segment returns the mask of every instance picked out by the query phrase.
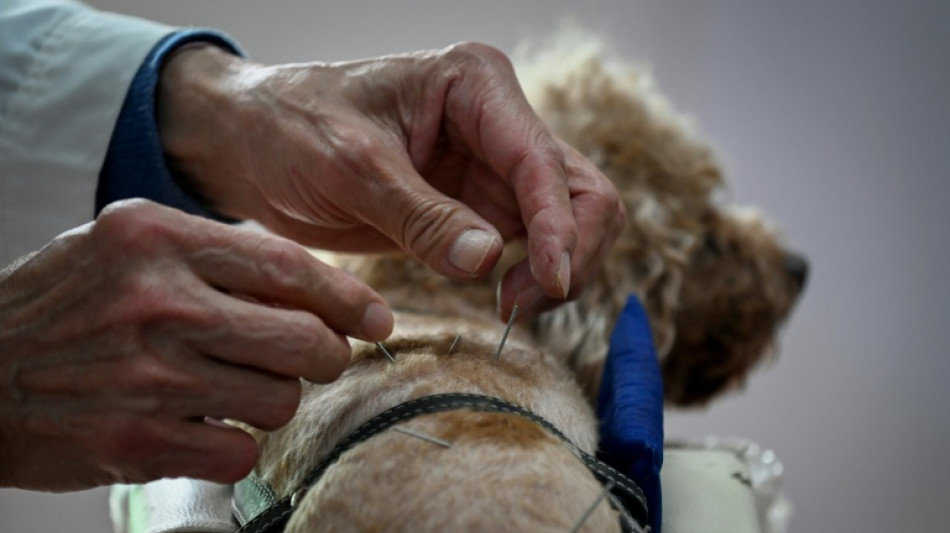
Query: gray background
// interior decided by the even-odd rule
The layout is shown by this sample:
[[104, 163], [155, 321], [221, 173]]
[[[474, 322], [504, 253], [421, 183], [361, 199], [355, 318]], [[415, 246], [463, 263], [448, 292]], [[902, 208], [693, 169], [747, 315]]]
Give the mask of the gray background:
[[[230, 32], [261, 62], [337, 60], [444, 45], [461, 40], [481, 40], [510, 51], [519, 38], [552, 28], [559, 19], [569, 15], [604, 33], [627, 56], [652, 63], [661, 85], [679, 107], [691, 111], [725, 157], [736, 201], [760, 205], [780, 222], [790, 243], [809, 254], [814, 268], [808, 292], [784, 335], [780, 359], [756, 375], [747, 389], [700, 412], [668, 415], [667, 432], [673, 436], [716, 434], [746, 436], [774, 448], [787, 467], [786, 490], [797, 507], [792, 532], [947, 531], [942, 519], [950, 486], [950, 416], [946, 411], [950, 330], [946, 199], [950, 196], [950, 1], [905, 1], [689, 2], [635, 1], [357, 2], [127, 2], [96, 0], [95, 5], [176, 24], [207, 25]], [[104, 489], [69, 495], [47, 495], [0, 490], [0, 528], [3, 532], [108, 531]]]

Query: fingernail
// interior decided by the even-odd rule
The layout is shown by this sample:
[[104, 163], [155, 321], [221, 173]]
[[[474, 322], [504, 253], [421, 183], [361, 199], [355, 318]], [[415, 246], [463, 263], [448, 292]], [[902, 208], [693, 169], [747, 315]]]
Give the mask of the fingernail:
[[375, 302], [367, 306], [360, 324], [360, 331], [367, 339], [374, 340], [378, 340], [385, 339], [392, 331], [394, 319], [390, 310], [385, 305]]
[[495, 240], [494, 235], [486, 231], [477, 229], [470, 229], [461, 234], [452, 246], [449, 255], [450, 264], [470, 274], [476, 274], [489, 252], [493, 247]]
[[562, 298], [566, 298], [568, 294], [570, 286], [571, 278], [570, 255], [566, 251], [562, 253], [560, 264], [556, 274], [559, 287], [561, 291]]

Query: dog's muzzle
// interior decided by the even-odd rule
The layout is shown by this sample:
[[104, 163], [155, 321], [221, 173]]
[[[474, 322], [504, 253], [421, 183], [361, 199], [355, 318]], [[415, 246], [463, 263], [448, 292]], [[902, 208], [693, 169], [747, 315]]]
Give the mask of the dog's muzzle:
[[482, 395], [457, 393], [426, 396], [397, 405], [364, 423], [333, 449], [308, 475], [291, 496], [279, 498], [269, 485], [253, 473], [236, 485], [232, 502], [234, 514], [241, 525], [238, 533], [272, 533], [283, 532], [299, 501], [333, 463], [347, 450], [400, 422], [425, 414], [467, 409], [476, 412], [497, 412], [518, 415], [530, 420], [565, 442], [573, 453], [605, 488], [607, 499], [620, 515], [621, 530], [630, 533], [645, 533], [649, 531], [648, 509], [644, 493], [635, 482], [607, 464], [581, 450], [551, 423], [531, 411], [501, 399]]

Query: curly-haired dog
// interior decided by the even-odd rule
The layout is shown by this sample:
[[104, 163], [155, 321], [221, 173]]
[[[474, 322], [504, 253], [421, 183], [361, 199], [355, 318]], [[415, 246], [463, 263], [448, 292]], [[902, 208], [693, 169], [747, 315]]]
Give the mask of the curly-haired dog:
[[[598, 278], [577, 300], [515, 327], [498, 361], [495, 356], [502, 330], [495, 317], [494, 280], [465, 285], [442, 279], [402, 256], [353, 257], [331, 256], [327, 259], [355, 272], [381, 292], [398, 311], [395, 332], [385, 344], [395, 361], [374, 345], [355, 341], [352, 363], [337, 382], [326, 385], [306, 385], [300, 411], [289, 425], [271, 434], [258, 433], [261, 454], [256, 473], [282, 497], [294, 492], [313, 468], [362, 423], [390, 407], [418, 397], [442, 393], [476, 393], [500, 398], [527, 408], [547, 419], [580, 450], [593, 454], [597, 443], [596, 420], [576, 377], [589, 395], [595, 393], [606, 353], [608, 334], [628, 293], [638, 294], [648, 310], [661, 361], [668, 401], [678, 404], [700, 404], [741, 381], [764, 355], [802, 288], [805, 263], [784, 251], [773, 231], [757, 216], [724, 208], [713, 199], [724, 182], [712, 153], [651, 86], [648, 78], [631, 70], [607, 67], [594, 50], [559, 58], [557, 69], [542, 61], [523, 78], [529, 97], [554, 131], [594, 161], [616, 184], [628, 208], [628, 226]], [[544, 428], [514, 414], [462, 411], [425, 414], [405, 422], [402, 429], [425, 436], [428, 440], [394, 431], [382, 432], [341, 453], [299, 500], [287, 531], [569, 531], [604, 489], [578, 459], [575, 449]], [[583, 531], [619, 531], [617, 510], [602, 504], [583, 523]]]

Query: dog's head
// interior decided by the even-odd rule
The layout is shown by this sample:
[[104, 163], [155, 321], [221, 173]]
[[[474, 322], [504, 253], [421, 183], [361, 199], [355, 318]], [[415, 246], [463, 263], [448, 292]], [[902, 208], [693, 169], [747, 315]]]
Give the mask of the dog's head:
[[538, 338], [571, 361], [589, 394], [596, 394], [609, 332], [628, 293], [636, 293], [646, 304], [663, 370], [666, 400], [677, 405], [701, 405], [724, 391], [742, 384], [750, 370], [771, 351], [778, 329], [786, 319], [803, 289], [808, 268], [804, 259], [786, 250], [778, 234], [757, 211], [729, 207], [721, 200], [725, 187], [721, 169], [710, 147], [700, 140], [691, 121], [676, 112], [655, 86], [650, 76], [618, 61], [605, 61], [602, 46], [585, 35], [583, 43], [559, 42], [521, 68], [523, 86], [533, 106], [557, 134], [592, 160], [614, 183], [627, 205], [628, 224], [598, 280], [575, 302], [552, 311], [538, 320]]
[[728, 389], [742, 385], [747, 375], [761, 359], [773, 352], [775, 336], [780, 325], [785, 321], [804, 286], [807, 275], [807, 264], [800, 256], [783, 248], [772, 230], [754, 213], [729, 211], [710, 213], [703, 232], [693, 246], [684, 270], [680, 296], [671, 324], [673, 339], [662, 363], [667, 400], [680, 405], [701, 404]]

